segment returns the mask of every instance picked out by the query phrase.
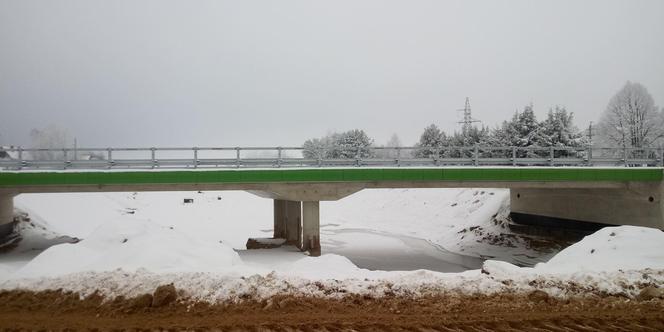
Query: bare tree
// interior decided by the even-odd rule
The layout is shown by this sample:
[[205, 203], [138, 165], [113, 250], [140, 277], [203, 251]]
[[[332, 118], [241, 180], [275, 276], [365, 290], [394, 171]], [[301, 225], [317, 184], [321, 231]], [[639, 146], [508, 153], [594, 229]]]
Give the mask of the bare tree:
[[652, 97], [644, 86], [638, 83], [633, 83], [628, 81], [623, 88], [613, 96], [602, 116], [598, 125], [599, 133], [601, 140], [610, 144], [618, 144], [623, 147], [635, 147], [639, 148], [652, 146], [660, 139], [664, 136], [664, 118], [657, 109], [655, 105]]
[[377, 150], [376, 156], [380, 158], [397, 158], [401, 154], [402, 158], [407, 151], [402, 151], [399, 153], [396, 148], [402, 147], [402, 144], [397, 134], [394, 133], [383, 147], [385, 148], [381, 150]]
[[[65, 149], [71, 140], [67, 131], [58, 127], [53, 125], [50, 125], [42, 129], [32, 129], [30, 133], [31, 140], [32, 142], [31, 147], [35, 149]], [[36, 160], [58, 160], [63, 159], [63, 152], [59, 151], [32, 151], [31, 154], [32, 158]]]

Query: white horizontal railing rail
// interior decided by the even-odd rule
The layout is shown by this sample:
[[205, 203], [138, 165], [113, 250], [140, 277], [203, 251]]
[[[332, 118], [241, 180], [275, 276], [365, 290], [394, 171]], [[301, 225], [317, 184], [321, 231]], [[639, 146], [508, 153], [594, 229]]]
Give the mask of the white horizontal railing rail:
[[287, 147], [197, 147], [179, 148], [175, 147], [121, 148], [64, 148], [58, 149], [10, 147], [0, 147], [0, 169], [7, 170], [74, 169], [144, 169], [193, 168], [263, 168], [304, 167], [386, 167], [459, 166], [599, 166], [652, 167], [663, 166], [664, 152], [662, 148], [575, 147], [498, 147], [477, 145], [468, 147], [334, 147], [319, 148]]

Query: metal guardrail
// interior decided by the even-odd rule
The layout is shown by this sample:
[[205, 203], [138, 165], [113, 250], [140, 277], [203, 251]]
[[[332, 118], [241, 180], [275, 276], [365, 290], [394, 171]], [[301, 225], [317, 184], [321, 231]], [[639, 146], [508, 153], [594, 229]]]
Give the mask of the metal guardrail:
[[6, 170], [99, 169], [168, 169], [213, 168], [269, 168], [292, 167], [377, 167], [472, 166], [608, 166], [643, 167], [664, 166], [664, 150], [660, 148], [571, 147], [491, 147], [478, 145], [470, 147], [339, 147], [312, 149], [300, 147], [223, 147], [155, 148], [84, 148], [42, 149], [15, 147], [0, 148], [0, 169]]

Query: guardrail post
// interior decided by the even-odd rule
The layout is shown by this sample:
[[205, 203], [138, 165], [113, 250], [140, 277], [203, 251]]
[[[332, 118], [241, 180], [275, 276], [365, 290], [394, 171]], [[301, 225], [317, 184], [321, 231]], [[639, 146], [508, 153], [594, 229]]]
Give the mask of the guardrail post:
[[477, 144], [474, 147], [474, 166], [478, 166], [479, 164], [479, 148]]
[[282, 149], [281, 147], [277, 147], [278, 155], [277, 163], [277, 167], [279, 168], [281, 167], [282, 159]]
[[554, 148], [552, 145], [550, 148], [550, 158], [549, 163], [550, 161], [550, 166], [554, 166], [554, 156], [555, 158]]
[[156, 148], [152, 147], [150, 148], [151, 154], [151, 168], [154, 169], [157, 163], [156, 160]]
[[512, 146], [512, 166], [516, 166], [517, 165], [516, 160], [516, 147]]
[[235, 148], [236, 152], [236, 168], [239, 168], [240, 166], [240, 148], [238, 147]]
[[64, 148], [63, 151], [63, 169], [67, 169], [68, 157], [68, 152], [66, 148]]
[[111, 169], [113, 165], [112, 148], [107, 148], [107, 152], [108, 168]]
[[18, 147], [18, 165], [17, 169], [20, 170], [23, 168], [23, 149], [22, 147]]
[[396, 165], [399, 166], [400, 166], [400, 147], [397, 146], [396, 149]]
[[197, 168], [198, 166], [198, 161], [199, 163], [198, 156], [198, 149], [197, 147], [193, 147], [194, 158], [193, 163], [194, 161], [194, 168]]

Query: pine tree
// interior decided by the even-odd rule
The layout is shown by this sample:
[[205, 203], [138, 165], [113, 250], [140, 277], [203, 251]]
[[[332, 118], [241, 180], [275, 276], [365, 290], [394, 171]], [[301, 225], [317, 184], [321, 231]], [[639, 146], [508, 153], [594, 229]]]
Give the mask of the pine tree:
[[353, 159], [357, 157], [362, 158], [368, 158], [373, 156], [372, 152], [370, 148], [374, 141], [362, 130], [356, 129], [340, 133], [335, 133], [329, 134], [321, 138], [310, 139], [304, 142], [303, 147], [303, 157], [310, 159]]
[[352, 159], [357, 157], [362, 158], [368, 158], [372, 156], [372, 152], [370, 148], [373, 143], [373, 139], [370, 139], [366, 133], [363, 130], [356, 129], [350, 130], [340, 134], [336, 135], [334, 139], [335, 155], [332, 156], [333, 158]]
[[435, 124], [431, 124], [431, 125], [425, 128], [421, 136], [419, 142], [416, 144], [417, 148], [414, 155], [418, 158], [431, 158], [434, 154], [435, 151], [443, 146], [443, 139], [444, 135], [441, 131]]

